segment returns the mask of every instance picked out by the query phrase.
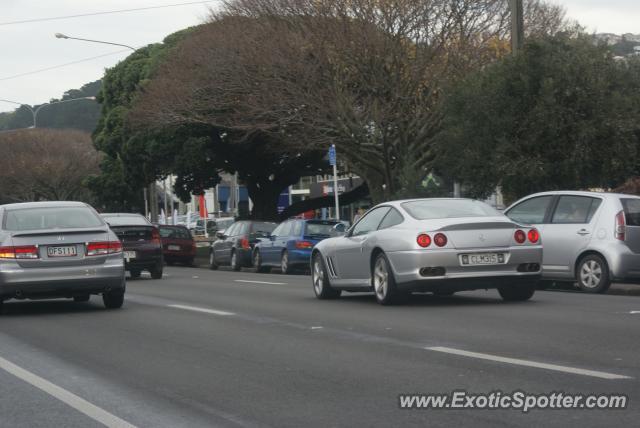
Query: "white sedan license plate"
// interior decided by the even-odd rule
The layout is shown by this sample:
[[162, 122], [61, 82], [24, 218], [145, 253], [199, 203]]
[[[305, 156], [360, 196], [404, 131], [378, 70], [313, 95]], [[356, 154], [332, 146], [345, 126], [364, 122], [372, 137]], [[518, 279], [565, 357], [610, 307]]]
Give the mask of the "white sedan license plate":
[[169, 251], [180, 251], [180, 246], [176, 245], [169, 245], [168, 248]]
[[503, 264], [505, 260], [504, 254], [498, 253], [479, 253], [475, 254], [466, 254], [460, 255], [460, 261], [461, 265], [466, 266], [489, 265], [494, 265]]
[[47, 249], [47, 255], [49, 258], [60, 257], [72, 257], [77, 256], [77, 250], [76, 246], [48, 246]]
[[124, 254], [124, 258], [128, 260], [137, 258], [136, 257], [136, 252], [134, 251], [125, 251]]

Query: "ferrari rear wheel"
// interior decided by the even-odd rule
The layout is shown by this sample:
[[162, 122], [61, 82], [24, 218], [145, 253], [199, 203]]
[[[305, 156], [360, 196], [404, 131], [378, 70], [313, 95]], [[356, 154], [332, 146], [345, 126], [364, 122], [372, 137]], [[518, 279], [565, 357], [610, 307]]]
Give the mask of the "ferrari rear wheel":
[[341, 290], [337, 290], [332, 288], [329, 282], [322, 255], [318, 252], [313, 255], [312, 272], [312, 279], [314, 292], [317, 298], [322, 300], [338, 298], [341, 294]]
[[372, 284], [377, 301], [382, 305], [390, 305], [398, 303], [401, 299], [402, 295], [398, 290], [395, 281], [395, 277], [387, 258], [384, 253], [380, 253], [375, 260], [372, 271]]

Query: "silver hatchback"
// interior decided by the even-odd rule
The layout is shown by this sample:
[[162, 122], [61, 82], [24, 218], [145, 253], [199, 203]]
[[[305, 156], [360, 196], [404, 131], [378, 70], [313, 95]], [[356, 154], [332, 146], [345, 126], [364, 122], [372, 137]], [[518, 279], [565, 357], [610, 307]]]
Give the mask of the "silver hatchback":
[[539, 229], [544, 239], [543, 262], [543, 280], [554, 281], [577, 281], [581, 290], [594, 293], [605, 293], [613, 281], [636, 282], [640, 283], [640, 197], [622, 194], [574, 191], [556, 191], [530, 195], [518, 201], [505, 210], [507, 216], [520, 223], [533, 225]]
[[121, 242], [95, 210], [86, 204], [77, 202], [35, 202], [0, 206], [0, 310], [4, 301], [10, 299], [29, 299], [66, 297], [80, 302], [89, 300], [91, 294], [102, 294], [106, 308], [118, 308], [122, 306], [125, 292], [124, 263]]

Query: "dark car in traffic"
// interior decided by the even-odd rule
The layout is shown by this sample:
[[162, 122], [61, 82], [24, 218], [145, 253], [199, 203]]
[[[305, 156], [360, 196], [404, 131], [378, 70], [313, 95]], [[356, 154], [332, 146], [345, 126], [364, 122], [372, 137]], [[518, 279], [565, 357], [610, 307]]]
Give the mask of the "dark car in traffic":
[[158, 228], [141, 215], [129, 213], [106, 213], [101, 214], [103, 218], [109, 225], [111, 229], [118, 237], [122, 244], [125, 263], [125, 268], [130, 274], [131, 278], [138, 278], [143, 270], [149, 271], [153, 279], [161, 279], [163, 274], [163, 257], [161, 240]]
[[187, 227], [178, 225], [158, 225], [163, 251], [163, 255], [165, 262], [169, 265], [176, 263], [182, 263], [189, 266], [193, 265], [196, 254], [196, 242]]
[[252, 255], [254, 246], [261, 240], [268, 238], [277, 225], [277, 223], [261, 221], [247, 221], [235, 222], [224, 231], [217, 234], [218, 239], [214, 241], [210, 249], [209, 260], [209, 267], [214, 270], [223, 265], [231, 266], [232, 269], [237, 271], [244, 267], [250, 267], [252, 264]]
[[324, 239], [340, 235], [339, 228], [340, 222], [331, 220], [314, 220], [292, 219], [282, 223], [275, 229], [267, 240], [263, 240], [256, 245], [253, 254], [253, 265], [258, 272], [266, 272], [272, 267], [279, 267], [284, 274], [292, 273], [295, 268], [308, 268], [310, 263], [312, 250], [316, 244]]

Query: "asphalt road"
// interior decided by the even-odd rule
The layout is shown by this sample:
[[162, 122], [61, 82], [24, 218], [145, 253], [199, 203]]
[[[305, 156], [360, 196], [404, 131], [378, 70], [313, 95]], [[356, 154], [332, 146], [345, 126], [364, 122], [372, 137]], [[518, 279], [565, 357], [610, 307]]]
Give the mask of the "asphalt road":
[[[349, 295], [335, 301], [318, 301], [313, 297], [309, 276], [263, 274], [171, 267], [163, 280], [142, 279], [128, 282], [127, 299], [123, 310], [105, 311], [98, 296], [86, 304], [67, 301], [7, 302], [0, 323], [0, 427], [88, 427], [95, 426], [182, 427], [217, 426], [231, 427], [476, 426], [636, 426], [640, 417], [640, 297], [631, 296], [591, 295], [563, 292], [538, 292], [530, 303], [503, 303], [495, 291], [464, 292], [446, 299], [420, 294], [402, 307], [378, 307], [372, 295]], [[481, 393], [522, 390], [528, 393], [620, 393], [629, 396], [629, 406], [623, 410], [535, 410], [525, 413], [515, 410], [400, 410], [398, 394], [447, 393], [459, 390]]]

